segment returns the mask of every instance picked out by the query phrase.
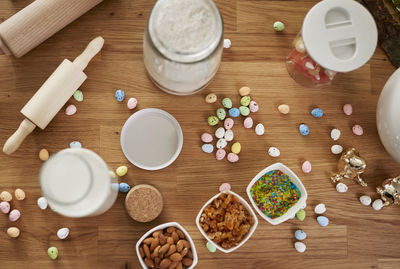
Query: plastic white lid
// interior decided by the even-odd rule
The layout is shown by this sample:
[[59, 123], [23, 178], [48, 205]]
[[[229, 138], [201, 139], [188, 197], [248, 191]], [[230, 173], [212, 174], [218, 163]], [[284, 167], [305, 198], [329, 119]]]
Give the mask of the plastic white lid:
[[315, 5], [307, 14], [303, 22], [302, 37], [308, 54], [319, 64], [325, 68], [338, 72], [347, 72], [352, 71], [360, 67], [366, 63], [374, 53], [377, 43], [378, 34], [376, 25], [374, 19], [367, 9], [355, 1], [351, 0], [324, 0]]

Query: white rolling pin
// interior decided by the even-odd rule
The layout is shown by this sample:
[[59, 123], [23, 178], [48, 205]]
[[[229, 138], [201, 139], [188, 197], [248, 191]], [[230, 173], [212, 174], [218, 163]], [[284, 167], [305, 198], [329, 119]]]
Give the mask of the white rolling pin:
[[103, 37], [98, 37], [91, 41], [83, 53], [72, 62], [66, 59], [61, 63], [58, 67], [42, 86], [22, 109], [21, 112], [26, 118], [21, 123], [17, 130], [6, 142], [3, 148], [3, 152], [7, 154], [11, 154], [18, 149], [23, 140], [34, 130], [36, 126], [44, 130], [57, 113], [71, 97], [76, 90], [80, 87], [87, 78], [86, 74], [83, 71], [87, 66], [90, 61], [103, 47], [104, 41]]
[[104, 0], [36, 0], [26, 7], [2, 23], [0, 25], [0, 54], [12, 54], [17, 58], [21, 57], [63, 28], [98, 4]]

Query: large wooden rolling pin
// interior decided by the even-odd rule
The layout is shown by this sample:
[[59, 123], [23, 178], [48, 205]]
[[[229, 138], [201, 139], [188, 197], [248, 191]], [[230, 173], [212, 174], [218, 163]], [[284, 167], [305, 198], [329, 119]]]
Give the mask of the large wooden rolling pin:
[[76, 90], [80, 87], [87, 78], [86, 74], [83, 71], [87, 66], [90, 61], [101, 49], [104, 43], [103, 37], [98, 37], [91, 41], [83, 53], [72, 62], [66, 59], [61, 63], [55, 71], [22, 109], [21, 112], [26, 118], [21, 123], [17, 130], [6, 142], [3, 148], [3, 152], [7, 154], [11, 154], [18, 149], [23, 140], [34, 130], [36, 126], [44, 130], [57, 113], [71, 97]]
[[104, 0], [36, 0], [26, 7], [2, 23], [0, 25], [0, 54], [12, 54], [16, 57], [21, 57], [79, 17]]

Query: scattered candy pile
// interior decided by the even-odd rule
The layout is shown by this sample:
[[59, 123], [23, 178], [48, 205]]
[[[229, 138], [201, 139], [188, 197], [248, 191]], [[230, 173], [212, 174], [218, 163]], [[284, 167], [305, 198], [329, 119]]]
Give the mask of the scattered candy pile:
[[[0, 194], [0, 198], [2, 202], [0, 202], [0, 211], [4, 214], [8, 214], [8, 217], [11, 222], [15, 222], [20, 219], [21, 215], [21, 212], [17, 209], [15, 209], [11, 210], [11, 207], [12, 195], [10, 192], [6, 191], [2, 191]], [[19, 237], [20, 233], [20, 232], [19, 228], [15, 227], [10, 227], [7, 229], [7, 233], [11, 238], [15, 238]], [[22, 189], [18, 188], [17, 188], [14, 193], [16, 199], [21, 201], [25, 199], [26, 198], [26, 194], [25, 193]]]
[[322, 227], [328, 226], [329, 222], [329, 219], [321, 214], [324, 214], [326, 211], [326, 206], [323, 204], [318, 204], [314, 209], [315, 214], [320, 215], [317, 217], [317, 221]]

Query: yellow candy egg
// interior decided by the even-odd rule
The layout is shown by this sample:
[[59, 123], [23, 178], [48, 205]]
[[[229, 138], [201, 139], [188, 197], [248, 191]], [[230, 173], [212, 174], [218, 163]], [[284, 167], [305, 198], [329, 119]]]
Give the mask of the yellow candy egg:
[[126, 175], [128, 170], [127, 166], [121, 166], [116, 169], [116, 174], [121, 177]]
[[241, 150], [241, 144], [238, 142], [236, 142], [232, 145], [231, 150], [232, 152], [236, 154], [239, 154]]
[[17, 238], [20, 234], [20, 230], [16, 227], [11, 227], [7, 229], [7, 233], [10, 237], [15, 238]]
[[7, 192], [8, 191], [4, 191], [0, 193], [0, 199], [3, 201], [10, 202], [12, 200], [12, 196], [11, 193]]
[[40, 160], [45, 161], [49, 159], [49, 152], [45, 149], [41, 149], [39, 153], [39, 156]]
[[246, 87], [243, 87], [239, 89], [239, 93], [241, 96], [245, 96], [249, 95], [251, 90], [249, 89], [251, 88], [244, 86]]
[[17, 200], [24, 200], [26, 196], [24, 191], [23, 190], [18, 188], [18, 189], [15, 190], [15, 196]]

